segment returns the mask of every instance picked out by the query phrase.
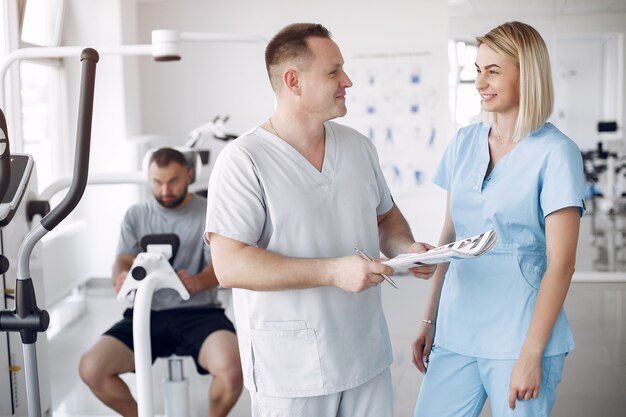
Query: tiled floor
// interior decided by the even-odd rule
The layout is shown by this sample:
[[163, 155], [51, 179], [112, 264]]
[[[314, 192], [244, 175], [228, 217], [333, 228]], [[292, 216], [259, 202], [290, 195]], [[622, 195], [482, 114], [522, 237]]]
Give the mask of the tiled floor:
[[[566, 304], [567, 311], [575, 334], [577, 348], [567, 359], [562, 382], [559, 388], [557, 401], [552, 417], [625, 417], [626, 410], [626, 283], [573, 283]], [[52, 377], [51, 393], [55, 416], [101, 416], [113, 414], [93, 397], [77, 376], [77, 363], [81, 353], [89, 347], [101, 332], [120, 316], [123, 307], [115, 301], [112, 291], [108, 288], [87, 291], [87, 312], [75, 324], [58, 334], [51, 342], [49, 348], [49, 364]], [[399, 277], [400, 291], [384, 285], [384, 303], [394, 349], [395, 358], [392, 369], [397, 417], [411, 416], [421, 377], [410, 361], [410, 346], [421, 317], [429, 283], [406, 278]], [[185, 364], [187, 376], [190, 380], [193, 416], [207, 416], [207, 392], [211, 377], [199, 377], [189, 363]], [[231, 414], [235, 417], [249, 416], [249, 399], [245, 391]], [[156, 399], [161, 399], [160, 382], [165, 376], [165, 362], [157, 362], [154, 374]], [[163, 413], [162, 405], [156, 400], [155, 412]], [[491, 416], [487, 406], [480, 417]], [[129, 376], [127, 380], [133, 387], [135, 377]], [[225, 301], [230, 300], [225, 292]]]

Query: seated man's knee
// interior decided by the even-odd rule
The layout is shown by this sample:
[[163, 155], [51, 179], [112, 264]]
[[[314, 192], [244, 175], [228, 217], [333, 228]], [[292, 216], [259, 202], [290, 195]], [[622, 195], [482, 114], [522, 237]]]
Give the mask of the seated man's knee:
[[213, 377], [220, 380], [229, 390], [234, 391], [241, 390], [243, 386], [243, 376], [240, 362], [238, 356], [233, 357], [229, 357], [215, 364], [209, 370]]
[[224, 387], [230, 391], [240, 391], [243, 387], [243, 376], [240, 367], [232, 367], [234, 368], [217, 370], [217, 372], [212, 373], [213, 377], [220, 380]]
[[232, 368], [229, 374], [229, 387], [231, 387], [234, 391], [238, 390], [240, 391], [243, 387], [243, 376], [241, 368], [241, 367], [238, 363], [238, 366]]
[[229, 385], [233, 387], [233, 389], [241, 389], [243, 386], [243, 376], [241, 364], [239, 355], [237, 354], [232, 357], [228, 364], [227, 372], [228, 374]]
[[115, 376], [134, 369], [134, 364], [132, 352], [124, 345], [120, 342], [112, 338], [104, 337], [99, 340], [95, 345], [82, 355], [79, 364], [79, 374], [81, 378], [92, 390], [96, 389], [104, 383], [108, 377]]
[[102, 382], [103, 374], [101, 367], [101, 362], [97, 356], [91, 351], [88, 351], [81, 357], [79, 365], [79, 374], [83, 382], [91, 388], [97, 387], [98, 384]]

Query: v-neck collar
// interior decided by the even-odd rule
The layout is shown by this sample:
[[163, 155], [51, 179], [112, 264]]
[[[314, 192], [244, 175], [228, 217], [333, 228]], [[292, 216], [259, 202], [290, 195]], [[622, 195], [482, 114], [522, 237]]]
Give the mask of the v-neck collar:
[[482, 193], [491, 181], [492, 181], [498, 177], [503, 170], [505, 170], [513, 154], [517, 152], [517, 149], [521, 146], [524, 139], [518, 142], [514, 147], [501, 157], [497, 163], [496, 163], [488, 174], [487, 171], [491, 160], [489, 142], [489, 133], [492, 126], [484, 124], [480, 134], [481, 152], [480, 151], [481, 156], [478, 169], [480, 182], [479, 187]]
[[294, 147], [284, 140], [273, 133], [263, 128], [259, 127], [258, 131], [261, 137], [267, 140], [272, 144], [284, 152], [306, 172], [318, 181], [328, 184], [332, 183], [335, 169], [337, 146], [334, 132], [329, 124], [325, 122], [325, 142], [324, 157], [322, 165], [322, 170], [320, 171], [299, 152]]

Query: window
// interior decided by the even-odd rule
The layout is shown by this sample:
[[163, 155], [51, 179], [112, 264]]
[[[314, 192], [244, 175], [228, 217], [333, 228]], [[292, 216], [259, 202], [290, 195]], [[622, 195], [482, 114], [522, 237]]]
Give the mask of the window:
[[[65, 174], [63, 164], [64, 156], [63, 137], [65, 114], [65, 107], [62, 95], [62, 61], [58, 59], [38, 59], [36, 60], [23, 60], [19, 62], [20, 73], [21, 141], [21, 151], [32, 155], [37, 165], [37, 177], [39, 192], [55, 180]], [[60, 42], [64, 4], [64, 0], [26, 0], [20, 34], [23, 47], [36, 46], [58, 46]]]
[[0, 60], [4, 58], [7, 53], [8, 47], [8, 34], [6, 29], [8, 26], [6, 23], [6, 5], [0, 5], [0, 23], [2, 23], [1, 27], [4, 29], [0, 31]]
[[25, 6], [22, 23], [21, 40], [26, 43], [41, 46], [58, 46], [60, 42], [64, 7], [64, 0], [27, 0]]
[[476, 75], [475, 63], [477, 51], [476, 45], [460, 41], [450, 40], [448, 50], [451, 70], [449, 78], [449, 101], [451, 108], [452, 117], [455, 122], [455, 130], [459, 128], [480, 121], [481, 107], [480, 97], [474, 86]]
[[46, 62], [35, 62], [23, 61], [20, 66], [22, 113], [22, 134], [23, 152], [27, 153], [32, 155], [37, 164], [37, 175], [39, 191], [43, 189], [63, 174], [63, 168], [58, 161], [62, 159], [62, 153], [60, 148], [62, 135], [61, 108], [62, 98], [60, 93], [61, 89], [61, 72], [58, 64]]

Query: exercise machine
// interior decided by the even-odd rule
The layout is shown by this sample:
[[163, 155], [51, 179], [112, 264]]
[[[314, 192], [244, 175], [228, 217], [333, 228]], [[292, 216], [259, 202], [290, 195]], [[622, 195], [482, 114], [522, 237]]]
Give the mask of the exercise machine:
[[195, 151], [199, 154], [202, 165], [202, 176], [198, 178], [196, 182], [202, 186], [203, 195], [206, 196], [206, 189], [210, 175], [218, 155], [227, 144], [238, 137], [225, 126], [229, 119], [229, 115], [223, 116], [218, 115], [208, 122], [201, 125], [190, 132], [187, 141], [183, 146]]
[[[138, 412], [139, 417], [154, 417], [152, 382], [152, 354], [150, 340], [150, 316], [153, 292], [162, 288], [170, 288], [176, 290], [183, 300], [188, 300], [190, 296], [174, 270], [171, 263], [179, 246], [179, 237], [174, 234], [156, 234], [144, 236], [141, 241], [141, 246], [144, 251], [136, 257], [122, 286], [117, 296], [118, 301], [123, 301], [131, 292], [135, 291], [135, 296], [133, 312], [133, 333]], [[165, 382], [165, 409], [167, 417], [189, 417], [189, 404], [187, 391], [188, 381], [184, 378], [181, 358], [171, 356], [168, 360], [169, 377]]]
[[[82, 197], [87, 182], [88, 174], [96, 65], [99, 60], [99, 54], [93, 49], [85, 47], [80, 56], [82, 66], [77, 133], [73, 179], [69, 190], [61, 202], [51, 211], [46, 214], [36, 226], [32, 228], [21, 243], [18, 253], [18, 265], [14, 299], [15, 308], [11, 310], [5, 309], [0, 311], [0, 330], [6, 332], [19, 332], [23, 347], [28, 417], [42, 417], [36, 345], [38, 333], [45, 332], [49, 324], [49, 314], [38, 307], [33, 283], [30, 273], [30, 260], [33, 249], [38, 242], [72, 212]], [[1, 121], [2, 133], [0, 137], [0, 198], [0, 229], [10, 223], [23, 197], [33, 171], [34, 163], [29, 155], [11, 155], [5, 119], [3, 114]], [[2, 270], [4, 274], [9, 268], [8, 259], [2, 256]], [[50, 410], [45, 410], [46, 415], [50, 415]]]
[[585, 245], [589, 245], [593, 253], [592, 258], [591, 269], [595, 271], [608, 272], [617, 272], [624, 271], [626, 267], [626, 258], [624, 248], [626, 241], [626, 157], [620, 140], [604, 140], [603, 135], [615, 134], [618, 129], [617, 122], [598, 122], [598, 134], [600, 139], [595, 149], [582, 152], [586, 184], [587, 213], [583, 219], [582, 227], [588, 227], [589, 231], [580, 236], [588, 236], [587, 241], [583, 241]]

